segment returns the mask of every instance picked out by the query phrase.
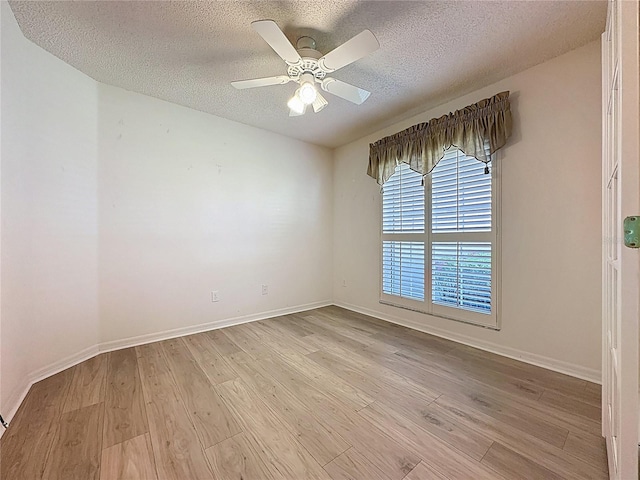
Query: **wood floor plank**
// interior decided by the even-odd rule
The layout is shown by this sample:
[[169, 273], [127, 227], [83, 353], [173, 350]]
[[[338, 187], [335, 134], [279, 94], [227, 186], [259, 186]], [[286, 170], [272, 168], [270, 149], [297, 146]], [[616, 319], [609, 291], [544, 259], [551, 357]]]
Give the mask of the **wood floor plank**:
[[284, 361], [295, 368], [312, 381], [314, 386], [322, 389], [336, 398], [350, 408], [358, 410], [374, 401], [374, 397], [367, 394], [353, 386], [339, 377], [329, 370], [322, 367], [315, 362], [305, 356], [299, 355], [288, 355], [283, 357]]
[[315, 336], [319, 337], [327, 342], [331, 342], [344, 348], [351, 351], [355, 351], [366, 348], [383, 353], [393, 353], [398, 350], [395, 346], [389, 345], [374, 339], [374, 337], [366, 336], [353, 334], [349, 335], [344, 335], [345, 331], [336, 328], [320, 318], [313, 316], [309, 316], [304, 319], [308, 329], [313, 330]]
[[276, 413], [289, 430], [321, 466], [331, 461], [351, 446], [341, 436], [327, 428], [321, 423], [317, 421], [308, 407], [271, 376], [268, 368], [263, 367], [264, 358], [257, 362], [252, 361], [246, 353], [239, 353], [227, 357], [247, 386], [252, 387], [254, 391], [271, 410]]
[[[374, 399], [380, 396], [389, 387], [382, 379], [378, 378], [367, 372], [363, 372], [359, 369], [348, 364], [344, 363], [325, 351], [319, 351], [307, 356], [307, 358], [313, 361], [319, 366], [328, 370], [347, 383], [364, 392]], [[436, 397], [433, 394], [432, 399]]]
[[429, 404], [419, 409], [415, 409], [399, 408], [398, 406], [392, 407], [399, 413], [455, 448], [465, 453], [469, 456], [479, 461], [487, 452], [493, 442], [489, 437], [479, 432], [468, 428], [456, 418], [446, 415], [436, 406]]
[[372, 335], [379, 333], [404, 332], [409, 330], [407, 328], [353, 311], [332, 305], [302, 313], [307, 315], [316, 316], [320, 314], [328, 315], [339, 320], [349, 325], [356, 325], [361, 330], [368, 332]]
[[73, 369], [68, 369], [33, 385], [9, 428], [0, 440], [0, 479], [41, 479], [44, 471], [46, 461], [58, 428], [58, 421], [62, 411], [73, 375]]
[[[402, 356], [398, 353], [393, 355], [381, 355], [361, 350], [353, 353], [365, 358], [359, 360], [360, 368], [366, 368], [365, 360], [378, 366], [376, 370], [374, 366], [373, 369], [379, 372], [386, 372], [389, 377], [389, 372], [393, 372], [393, 378], [398, 378], [398, 376], [414, 380], [414, 383], [425, 385], [436, 394], [440, 394], [446, 392], [456, 392], [461, 390], [462, 386], [460, 380], [456, 381], [442, 376], [424, 368], [424, 364], [415, 360], [409, 360]], [[333, 345], [328, 344], [325, 349], [330, 352], [339, 357], [343, 356], [345, 352], [341, 352]], [[348, 358], [358, 358], [351, 354]]]
[[420, 462], [405, 478], [404, 480], [448, 480], [446, 477], [430, 467], [425, 462]]
[[98, 480], [100, 473], [100, 463], [102, 447], [102, 436], [104, 404], [98, 403], [64, 413], [60, 418], [55, 441], [48, 456], [43, 478], [50, 480], [68, 480], [72, 479], [93, 480]]
[[467, 384], [473, 383], [478, 386], [490, 388], [519, 397], [534, 400], [539, 399], [545, 388], [521, 379], [503, 375], [492, 370], [480, 367], [471, 362], [465, 362], [452, 356], [434, 355], [430, 353], [425, 356], [425, 350], [408, 349], [396, 354], [405, 360], [417, 362], [425, 369], [455, 382]]
[[566, 426], [558, 426], [547, 421], [533, 412], [527, 410], [521, 404], [517, 404], [506, 399], [500, 399], [481, 393], [476, 392], [470, 389], [466, 389], [452, 394], [444, 393], [436, 402], [445, 406], [448, 399], [487, 415], [498, 421], [510, 426], [515, 429], [524, 432], [559, 448], [563, 446], [569, 431]]
[[[387, 344], [372, 337], [370, 332], [362, 328], [360, 322], [345, 322], [329, 315], [319, 314], [320, 315], [306, 317], [306, 320], [318, 326], [331, 331], [342, 336], [365, 346], [369, 349], [382, 353], [395, 353], [399, 348]], [[321, 334], [321, 331], [316, 332]], [[357, 346], [357, 344], [352, 345]]]
[[270, 323], [274, 323], [281, 327], [285, 328], [289, 332], [294, 335], [300, 337], [304, 337], [314, 333], [310, 330], [309, 330], [302, 325], [301, 317], [295, 314], [290, 314], [282, 316], [269, 320]]
[[241, 428], [232, 414], [214, 389], [212, 384], [199, 366], [182, 340], [178, 338], [164, 341], [160, 343], [164, 352], [182, 401], [186, 407], [202, 445], [205, 449], [223, 440], [241, 432]]
[[324, 468], [333, 480], [358, 480], [362, 479], [373, 480], [389, 480], [386, 476], [355, 448], [351, 447], [350, 449], [343, 453], [325, 466]]
[[345, 318], [365, 324], [370, 328], [374, 329], [373, 334], [381, 332], [387, 333], [398, 332], [403, 332], [408, 330], [406, 327], [354, 311], [334, 305], [330, 305], [325, 307], [309, 311], [308, 314], [313, 314], [317, 311], [327, 312], [339, 318]]
[[394, 335], [403, 336], [405, 335], [413, 337], [428, 345], [436, 343], [440, 346], [432, 350], [446, 353], [460, 344], [451, 340], [428, 333], [402, 326], [398, 326], [401, 328], [392, 330]]
[[289, 334], [285, 331], [273, 327], [271, 323], [262, 324], [257, 322], [248, 325], [248, 328], [261, 338], [262, 342], [266, 343], [279, 354], [301, 354], [303, 355], [317, 351], [317, 347], [309, 342], [305, 342], [298, 339], [299, 338]]
[[600, 427], [598, 423], [581, 416], [555, 409], [539, 402], [527, 402], [493, 394], [485, 391], [478, 391], [468, 389], [452, 393], [445, 393], [456, 400], [466, 404], [489, 415], [561, 448], [564, 443], [568, 431], [572, 430], [592, 432], [600, 432]]
[[497, 418], [513, 425], [561, 448], [564, 443], [569, 426], [590, 430], [599, 428], [594, 422], [583, 417], [568, 413], [560, 415], [553, 415], [558, 412], [536, 401], [531, 401], [517, 395], [509, 395], [500, 390], [489, 387], [482, 383], [469, 379], [462, 374], [455, 380], [449, 373], [442, 377], [433, 366], [428, 365], [426, 360], [422, 363], [413, 358], [397, 354], [388, 358], [377, 359], [381, 364], [395, 371], [403, 372], [436, 390], [446, 395], [454, 397]]
[[502, 445], [496, 442], [492, 446], [483, 459], [482, 463], [509, 479], [538, 480], [560, 480], [562, 477]]
[[604, 437], [584, 432], [569, 432], [566, 442], [563, 448], [565, 452], [569, 453], [582, 461], [592, 465], [598, 468], [603, 472], [608, 473], [608, 465], [606, 451], [606, 445]]
[[[359, 332], [349, 331], [345, 324], [334, 323], [332, 319], [329, 317], [321, 315], [317, 310], [312, 312], [308, 312], [303, 316], [300, 317], [299, 321], [302, 326], [313, 334], [318, 334], [334, 338], [334, 336], [336, 341], [344, 340], [348, 341], [350, 345], [358, 347], [367, 345], [350, 337], [359, 333], [363, 336], [372, 337], [365, 332]], [[343, 335], [346, 331], [347, 335]]]
[[202, 369], [212, 384], [222, 383], [236, 377], [235, 373], [218, 353], [210, 337], [205, 334], [197, 334], [183, 337], [183, 340], [201, 369]]
[[[357, 329], [358, 332], [369, 332], [370, 338], [374, 338], [375, 334], [390, 335], [393, 337], [408, 338], [412, 340], [418, 340], [423, 349], [425, 346], [434, 352], [445, 353], [456, 347], [458, 343], [420, 331], [415, 330], [358, 313], [334, 306], [330, 306], [315, 310], [326, 316], [327, 315], [337, 321], [339, 325], [345, 325]], [[380, 342], [379, 337], [373, 341]], [[396, 344], [395, 349], [401, 349]]]
[[561, 449], [530, 435], [526, 432], [516, 429], [493, 418], [449, 399], [443, 395], [435, 403], [431, 408], [440, 409], [443, 416], [449, 416], [457, 420], [461, 428], [471, 431], [475, 430], [483, 433], [490, 438], [508, 447], [519, 454], [564, 477], [578, 476], [583, 479], [602, 479], [604, 472], [573, 456]]
[[337, 309], [331, 306], [317, 309], [311, 312], [309, 312], [310, 316], [326, 318], [331, 321], [331, 324], [343, 327], [347, 326], [352, 328], [352, 330], [370, 336], [380, 332], [380, 327], [368, 321], [364, 321], [359, 317], [344, 309], [337, 308]]
[[357, 383], [358, 387], [373, 395], [376, 400], [397, 403], [399, 394], [407, 402], [412, 398], [420, 405], [426, 404], [438, 397], [439, 392], [426, 387], [424, 382], [413, 382], [409, 376], [401, 374], [378, 363], [371, 361], [357, 352], [351, 352], [330, 344], [324, 344], [322, 350], [306, 356], [310, 359], [341, 376], [345, 381]]
[[[422, 390], [416, 391], [416, 384], [405, 379], [397, 374], [390, 372], [378, 374], [384, 372], [383, 367], [376, 368], [374, 363], [368, 362], [365, 358], [359, 359], [349, 352], [337, 350], [328, 345], [327, 349], [332, 350], [332, 354], [325, 352], [317, 352], [309, 356], [325, 366], [344, 371], [347, 366], [358, 369], [363, 375], [370, 371], [374, 379], [368, 383], [382, 382], [379, 392], [375, 394], [376, 402], [385, 403], [399, 413], [443, 440], [474, 458], [480, 460], [492, 444], [492, 440], [476, 432], [466, 430], [460, 427], [455, 420], [444, 418], [435, 410], [427, 407], [438, 395], [429, 391]], [[383, 386], [388, 384], [387, 389]]]
[[317, 462], [293, 436], [279, 419], [245, 383], [242, 379], [236, 379], [215, 386], [216, 389], [241, 422], [244, 431], [258, 444], [268, 461], [267, 467], [276, 475], [287, 478], [326, 479], [330, 478]]
[[434, 337], [425, 335], [422, 337], [417, 337], [411, 332], [404, 332], [401, 334], [377, 333], [371, 337], [389, 345], [393, 345], [399, 350], [421, 350], [427, 348], [431, 351], [441, 353], [446, 353], [452, 348], [449, 344], [443, 343]]
[[149, 434], [144, 434], [102, 450], [100, 480], [158, 480]]
[[156, 343], [135, 347], [139, 353], [139, 364], [151, 439], [158, 477], [164, 480], [181, 480], [189, 478], [197, 478], [198, 480], [213, 479], [213, 475], [209, 467], [197, 434], [184, 406], [180, 400], [177, 386], [174, 384], [172, 376], [160, 345]]
[[241, 351], [241, 348], [232, 341], [225, 333], [226, 329], [219, 329], [202, 333], [206, 335], [212, 342], [213, 347], [217, 352], [220, 356], [224, 356]]
[[209, 448], [205, 452], [212, 468], [215, 478], [227, 480], [271, 480], [284, 478], [275, 474], [268, 469], [265, 459], [260, 454], [252, 443], [247, 438], [246, 433], [240, 433]]
[[279, 361], [271, 357], [264, 357], [262, 361], [273, 377], [309, 406], [310, 410], [315, 417], [337, 433], [361, 453], [382, 472], [392, 480], [401, 479], [420, 461], [419, 457], [413, 454], [397, 443], [383, 430], [378, 430], [356, 413], [345, 407], [334, 398], [323, 391], [314, 387], [305, 376], [288, 366], [283, 360]]
[[105, 382], [107, 371], [108, 358], [109, 354], [102, 354], [94, 357], [76, 366], [68, 395], [63, 411], [64, 413], [87, 406], [102, 402], [104, 401], [105, 389]]
[[105, 392], [105, 417], [103, 437], [103, 448], [107, 448], [149, 432], [139, 372], [137, 355], [135, 349], [129, 348], [109, 353]]
[[525, 380], [530, 383], [537, 385], [545, 389], [553, 389], [569, 395], [577, 395], [581, 396], [588, 382], [583, 380], [536, 366], [464, 345], [459, 345], [446, 355], [484, 369], [517, 379]]
[[585, 389], [582, 395], [582, 400], [595, 406], [600, 407], [602, 402], [602, 386], [598, 384], [590, 382], [586, 382]]
[[308, 332], [308, 330], [296, 325], [301, 330], [294, 333], [287, 325], [280, 322], [267, 320], [268, 321], [256, 322], [262, 329], [267, 330], [274, 336], [281, 336], [289, 342], [294, 344], [297, 351], [296, 353], [304, 355], [308, 353], [311, 353], [317, 350], [316, 346], [306, 340], [307, 336], [312, 334], [314, 332], [311, 332], [307, 335], [300, 335], [301, 332]]
[[271, 355], [276, 351], [263, 343], [259, 336], [254, 332], [245, 324], [225, 328], [224, 334], [235, 344], [248, 354], [255, 360], [265, 355]]
[[413, 422], [398, 414], [390, 407], [375, 402], [359, 411], [359, 414], [380, 429], [387, 432], [431, 467], [451, 480], [462, 480], [471, 478], [478, 479], [489, 479], [502, 478], [494, 472], [443, 441], [434, 436], [424, 429]]
[[600, 421], [601, 417], [601, 409], [597, 406], [581, 401], [574, 397], [569, 396], [550, 390], [546, 390], [540, 399], [540, 403], [552, 406], [558, 409], [580, 415], [596, 422]]

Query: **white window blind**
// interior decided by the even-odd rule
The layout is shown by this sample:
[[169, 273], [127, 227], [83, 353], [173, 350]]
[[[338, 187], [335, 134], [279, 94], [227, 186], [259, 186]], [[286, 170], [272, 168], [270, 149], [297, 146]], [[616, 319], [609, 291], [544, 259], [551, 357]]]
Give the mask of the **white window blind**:
[[425, 253], [424, 242], [383, 241], [383, 269], [382, 280], [384, 293], [417, 300], [424, 300], [425, 296]]
[[396, 167], [396, 171], [384, 185], [382, 204], [382, 242], [381, 301], [432, 314], [489, 326], [498, 326], [495, 306], [496, 266], [496, 219], [494, 210], [496, 202], [496, 186], [493, 182], [494, 175], [485, 173], [485, 165], [474, 158], [468, 157], [455, 148], [451, 148], [430, 174], [424, 178], [404, 163]]
[[432, 301], [442, 305], [486, 313], [491, 313], [491, 243], [447, 242], [433, 242], [432, 247]]
[[425, 205], [424, 188], [422, 184], [422, 175], [412, 170], [406, 163], [402, 163], [396, 167], [395, 172], [383, 186], [383, 233], [398, 232], [425, 232]]
[[474, 158], [466, 156], [456, 149], [450, 149], [432, 172], [431, 186], [432, 192], [432, 232], [436, 233], [445, 232], [472, 232], [491, 231], [491, 213], [492, 209], [491, 180], [491, 175], [485, 174], [485, 165]]

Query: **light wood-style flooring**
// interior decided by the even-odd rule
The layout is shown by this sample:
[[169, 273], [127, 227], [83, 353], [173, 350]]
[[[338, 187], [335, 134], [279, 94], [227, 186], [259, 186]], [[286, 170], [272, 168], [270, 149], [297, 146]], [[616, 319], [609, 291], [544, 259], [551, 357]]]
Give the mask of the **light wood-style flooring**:
[[607, 479], [606, 454], [600, 426], [600, 386], [335, 307], [328, 307], [103, 354], [35, 384], [0, 442], [0, 479], [23, 480], [224, 479], [420, 480], [425, 479]]

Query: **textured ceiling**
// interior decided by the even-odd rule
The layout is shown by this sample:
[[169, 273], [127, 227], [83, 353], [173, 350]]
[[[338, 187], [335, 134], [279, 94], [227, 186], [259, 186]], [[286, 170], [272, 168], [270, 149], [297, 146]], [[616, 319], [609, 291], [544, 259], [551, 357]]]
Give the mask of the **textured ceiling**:
[[[97, 80], [319, 145], [336, 147], [398, 120], [489, 84], [597, 39], [605, 27], [606, 1], [417, 1], [237, 1], [122, 1], [10, 1], [10, 5], [25, 36], [43, 48]], [[286, 65], [249, 25], [255, 19], [274, 19], [293, 43], [302, 35], [313, 36], [321, 53], [326, 53], [368, 27], [377, 37], [381, 49], [331, 75], [336, 78], [372, 91], [370, 98], [360, 107], [326, 93], [329, 104], [321, 113], [289, 118], [286, 102], [297, 86], [293, 83], [239, 91], [230, 86], [230, 81], [286, 74]]]

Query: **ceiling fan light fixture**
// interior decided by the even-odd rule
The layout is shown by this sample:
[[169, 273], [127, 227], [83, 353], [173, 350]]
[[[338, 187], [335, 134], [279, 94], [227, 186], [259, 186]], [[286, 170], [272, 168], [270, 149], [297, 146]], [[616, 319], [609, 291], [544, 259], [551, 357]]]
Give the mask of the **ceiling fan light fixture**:
[[306, 106], [299, 96], [300, 89], [297, 89], [293, 97], [288, 101], [287, 105], [289, 108], [291, 110], [297, 114], [303, 114]]
[[317, 95], [317, 91], [314, 85], [310, 82], [306, 82], [301, 85], [298, 91], [298, 95], [300, 99], [304, 104], [309, 105], [313, 103], [316, 99]]
[[315, 78], [313, 74], [306, 72], [300, 76], [300, 87], [296, 93], [301, 101], [306, 105], [311, 105], [316, 99], [318, 94], [317, 90], [315, 86]]
[[317, 94], [316, 98], [312, 104], [314, 112], [317, 113], [321, 111], [328, 103], [326, 99], [321, 95]]

